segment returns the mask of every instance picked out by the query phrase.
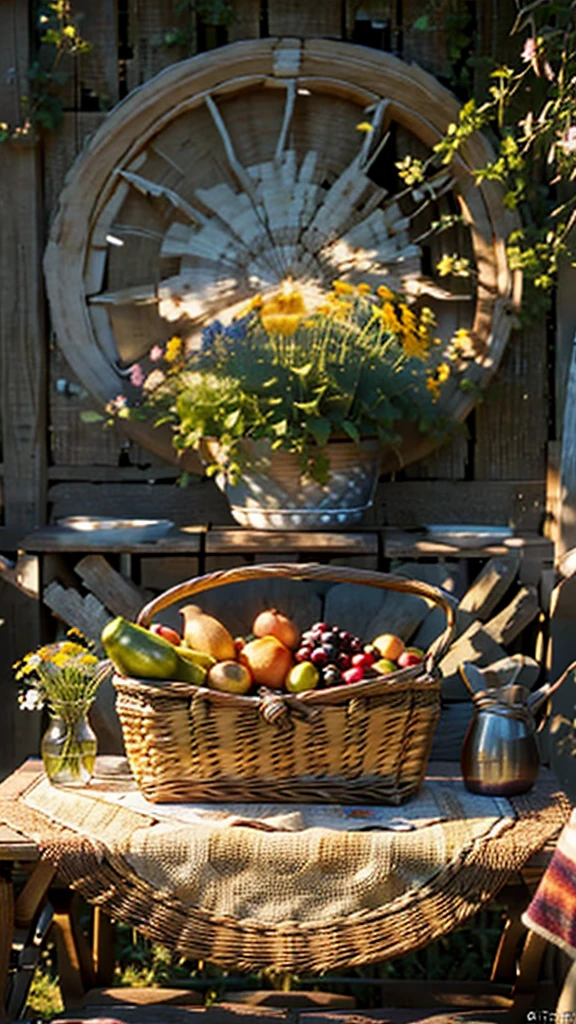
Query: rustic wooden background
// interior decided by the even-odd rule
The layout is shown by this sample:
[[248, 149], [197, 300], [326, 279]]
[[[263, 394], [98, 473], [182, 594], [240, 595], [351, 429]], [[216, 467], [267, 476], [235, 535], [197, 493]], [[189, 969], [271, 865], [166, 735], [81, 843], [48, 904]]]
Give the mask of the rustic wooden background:
[[[176, 472], [115, 432], [82, 423], [79, 413], [92, 405], [65, 360], [52, 333], [43, 290], [41, 260], [49, 225], [68, 170], [85, 142], [115, 103], [172, 62], [228, 42], [267, 35], [331, 37], [389, 50], [418, 63], [451, 87], [455, 70], [446, 12], [468, 15], [476, 78], [483, 79], [489, 60], [518, 52], [519, 44], [507, 36], [516, 11], [513, 0], [456, 3], [450, 0], [314, 0], [234, 0], [230, 24], [215, 27], [194, 14], [181, 15], [178, 0], [76, 0], [72, 7], [93, 50], [74, 62], [72, 79], [65, 88], [63, 123], [34, 146], [0, 146], [0, 428], [2, 441], [0, 551], [13, 560], [22, 537], [34, 527], [70, 514], [167, 516], [179, 524], [231, 522], [226, 505], [212, 482], [198, 479], [187, 491], [174, 486]], [[457, 438], [430, 457], [381, 483], [371, 523], [406, 527], [427, 521], [508, 525], [530, 531], [553, 530], [564, 393], [576, 317], [572, 279], [567, 272], [557, 303], [558, 316], [533, 318], [515, 331], [490, 389]], [[4, 0], [0, 7], [0, 120], [19, 122], [19, 98], [27, 91], [26, 72], [34, 46], [32, 0]], [[0, 578], [0, 694], [12, 687], [10, 663], [38, 640], [42, 625], [35, 600]], [[3, 730], [3, 761], [10, 764], [26, 743], [30, 726], [12, 710]], [[170, 47], [165, 40], [178, 27], [187, 42]], [[427, 10], [432, 27], [424, 32], [417, 22]]]

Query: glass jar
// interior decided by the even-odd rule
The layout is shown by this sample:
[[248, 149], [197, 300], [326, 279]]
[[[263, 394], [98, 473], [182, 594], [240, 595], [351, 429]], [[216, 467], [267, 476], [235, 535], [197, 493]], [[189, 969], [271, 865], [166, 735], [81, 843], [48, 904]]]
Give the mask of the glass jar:
[[97, 750], [97, 738], [87, 718], [88, 706], [83, 702], [55, 702], [50, 710], [50, 719], [48, 727], [42, 738], [41, 751], [45, 772], [51, 783], [64, 786], [84, 786], [92, 778]]

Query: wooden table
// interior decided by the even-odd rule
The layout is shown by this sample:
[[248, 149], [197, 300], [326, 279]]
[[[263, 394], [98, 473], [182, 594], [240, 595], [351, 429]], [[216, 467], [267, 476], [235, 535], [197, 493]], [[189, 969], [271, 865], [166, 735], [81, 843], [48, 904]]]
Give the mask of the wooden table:
[[[89, 950], [76, 924], [72, 896], [58, 879], [54, 868], [40, 857], [37, 842], [4, 825], [0, 825], [0, 995], [4, 992], [4, 1009], [0, 998], [0, 1019], [16, 1019], [25, 1001], [29, 981], [50, 922], [55, 922], [60, 979], [67, 1006], [78, 1004], [84, 992], [96, 984], [110, 984], [113, 967], [113, 942], [108, 919], [96, 911], [93, 948]], [[548, 844], [509, 880], [501, 895], [507, 906], [508, 916], [490, 978], [496, 996], [505, 1004], [507, 997], [519, 1014], [530, 1003], [537, 983], [540, 961], [545, 945], [537, 936], [529, 934], [517, 963], [518, 948], [525, 933], [520, 921], [520, 915], [550, 858], [554, 844]], [[14, 801], [37, 781], [42, 773], [41, 761], [29, 760], [0, 785], [0, 801]], [[24, 868], [27, 874], [27, 881], [20, 889], [16, 884]], [[431, 763], [430, 774], [436, 769]]]

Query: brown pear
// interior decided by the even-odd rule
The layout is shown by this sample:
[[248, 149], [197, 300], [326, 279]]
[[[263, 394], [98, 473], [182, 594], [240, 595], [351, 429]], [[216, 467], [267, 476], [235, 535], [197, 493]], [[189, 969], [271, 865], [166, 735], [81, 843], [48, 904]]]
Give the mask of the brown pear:
[[186, 645], [196, 651], [210, 655], [218, 661], [234, 660], [236, 656], [236, 647], [232, 636], [227, 629], [218, 619], [205, 613], [197, 605], [189, 605], [181, 609], [184, 620], [183, 634]]
[[291, 653], [285, 645], [275, 637], [270, 635], [253, 640], [246, 644], [240, 652], [238, 658], [240, 662], [249, 668], [255, 683], [274, 689], [281, 689], [293, 662]]

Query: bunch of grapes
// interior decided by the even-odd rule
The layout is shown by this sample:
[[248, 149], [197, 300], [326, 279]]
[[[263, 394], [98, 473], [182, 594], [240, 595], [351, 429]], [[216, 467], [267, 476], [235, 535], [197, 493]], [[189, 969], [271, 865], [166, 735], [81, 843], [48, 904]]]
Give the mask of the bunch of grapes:
[[302, 634], [300, 646], [295, 654], [295, 661], [300, 662], [309, 661], [318, 669], [324, 686], [333, 686], [343, 683], [353, 683], [361, 681], [370, 673], [370, 669], [379, 656], [377, 652], [370, 651], [370, 645], [365, 645], [361, 639], [336, 625], [330, 625], [325, 622], [317, 622]]

